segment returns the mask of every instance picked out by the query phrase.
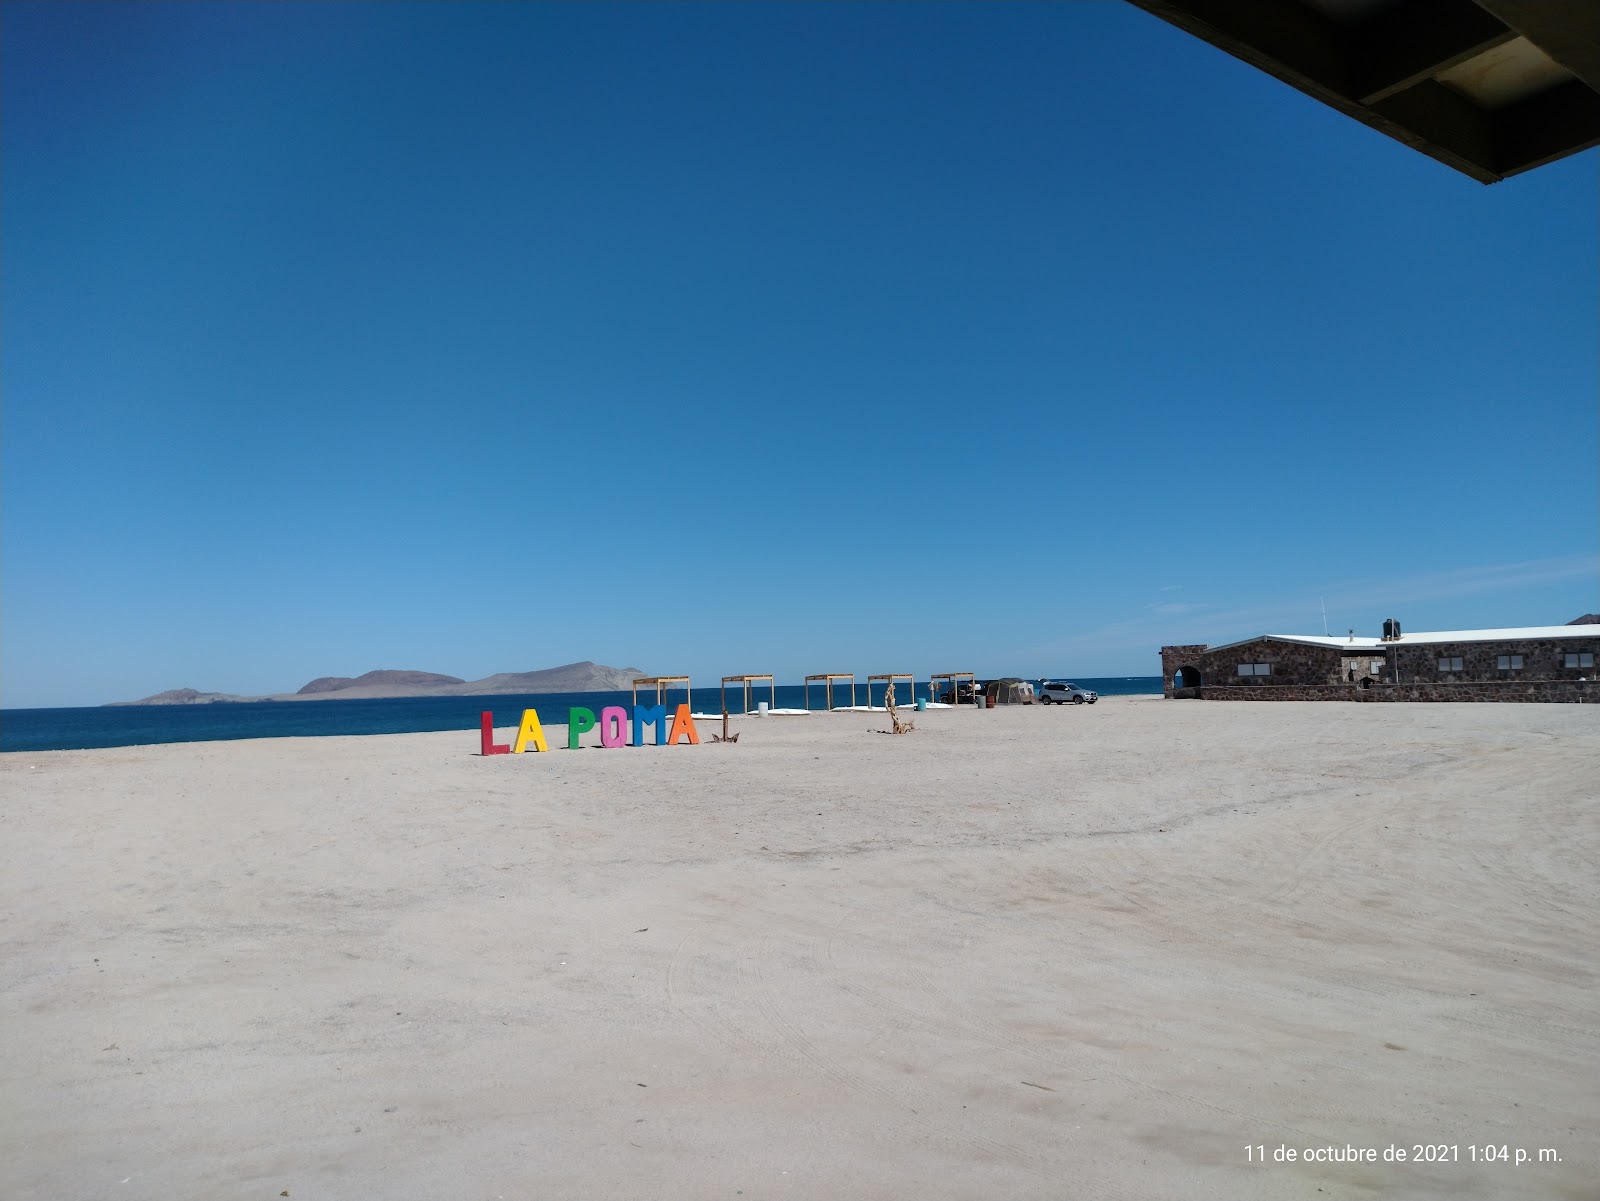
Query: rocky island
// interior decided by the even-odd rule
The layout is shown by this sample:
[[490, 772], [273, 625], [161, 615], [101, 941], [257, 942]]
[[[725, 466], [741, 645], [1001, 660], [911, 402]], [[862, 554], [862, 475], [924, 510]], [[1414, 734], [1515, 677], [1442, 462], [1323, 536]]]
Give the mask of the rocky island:
[[528, 671], [499, 673], [469, 682], [450, 675], [414, 670], [376, 670], [357, 677], [323, 676], [312, 680], [293, 693], [247, 696], [182, 688], [165, 691], [139, 700], [115, 702], [111, 705], [164, 705], [270, 701], [310, 701], [330, 699], [363, 699], [423, 696], [457, 696], [616, 691], [631, 688], [633, 680], [646, 674], [637, 667], [611, 667], [588, 660], [555, 667]]

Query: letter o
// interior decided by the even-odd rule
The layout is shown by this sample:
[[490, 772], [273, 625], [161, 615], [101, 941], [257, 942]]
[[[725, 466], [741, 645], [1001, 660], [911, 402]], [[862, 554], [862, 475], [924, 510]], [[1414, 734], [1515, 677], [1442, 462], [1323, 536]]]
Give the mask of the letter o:
[[626, 746], [628, 738], [628, 715], [624, 708], [617, 706], [609, 706], [602, 710], [599, 723], [601, 746], [609, 748]]

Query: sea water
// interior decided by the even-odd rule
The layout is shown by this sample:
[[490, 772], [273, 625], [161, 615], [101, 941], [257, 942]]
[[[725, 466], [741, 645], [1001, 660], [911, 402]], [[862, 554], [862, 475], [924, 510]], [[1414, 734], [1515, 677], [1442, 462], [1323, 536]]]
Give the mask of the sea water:
[[[570, 707], [583, 706], [596, 713], [608, 705], [632, 706], [631, 691], [517, 695], [424, 697], [300, 701], [218, 702], [208, 704], [0, 710], [0, 751], [70, 750], [164, 743], [280, 737], [386, 734], [450, 730], [477, 731], [482, 711], [494, 712], [496, 726], [515, 726], [524, 708], [536, 708], [544, 725], [565, 725]], [[1160, 694], [1162, 681], [1158, 677], [1078, 678], [1075, 683], [1106, 696]], [[764, 685], [752, 688], [751, 707], [764, 700], [778, 708], [808, 708], [803, 685], [784, 685], [773, 691]], [[696, 688], [691, 696], [694, 713], [721, 713], [722, 693], [719, 687]], [[918, 683], [912, 698], [908, 684], [897, 686], [897, 704], [910, 706], [915, 698], [928, 696], [928, 684]], [[834, 685], [833, 700], [836, 707], [851, 704], [849, 682]], [[738, 714], [743, 706], [743, 689], [730, 686], [727, 693], [729, 711]], [[809, 706], [820, 710], [825, 704], [824, 688], [813, 683], [809, 691]], [[673, 707], [685, 699], [683, 689], [668, 689], [664, 702]], [[868, 704], [866, 681], [857, 679], [855, 703]], [[872, 704], [883, 704], [883, 684], [873, 685]], [[641, 703], [655, 703], [655, 692], [640, 690]]]

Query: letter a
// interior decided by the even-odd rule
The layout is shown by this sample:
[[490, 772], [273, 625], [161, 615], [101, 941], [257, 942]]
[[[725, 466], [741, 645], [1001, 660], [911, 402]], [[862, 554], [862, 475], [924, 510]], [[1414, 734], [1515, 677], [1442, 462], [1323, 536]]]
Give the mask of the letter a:
[[700, 740], [688, 704], [684, 703], [678, 706], [676, 712], [668, 739], [668, 745], [675, 745], [680, 735], [687, 738], [689, 744], [700, 745]]
[[523, 714], [521, 726], [512, 753], [524, 753], [530, 741], [541, 753], [549, 750], [536, 709], [526, 709]]
[[493, 740], [493, 717], [491, 711], [483, 711], [481, 715], [481, 755], [486, 756], [509, 753], [510, 747], [505, 744], [496, 744]]

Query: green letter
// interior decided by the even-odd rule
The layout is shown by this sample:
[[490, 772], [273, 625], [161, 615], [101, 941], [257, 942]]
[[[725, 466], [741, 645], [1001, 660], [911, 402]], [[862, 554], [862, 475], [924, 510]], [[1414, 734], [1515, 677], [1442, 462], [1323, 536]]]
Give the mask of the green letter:
[[580, 739], [581, 735], [593, 729], [596, 721], [595, 714], [586, 707], [575, 706], [570, 709], [568, 724], [568, 749], [580, 749]]

